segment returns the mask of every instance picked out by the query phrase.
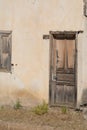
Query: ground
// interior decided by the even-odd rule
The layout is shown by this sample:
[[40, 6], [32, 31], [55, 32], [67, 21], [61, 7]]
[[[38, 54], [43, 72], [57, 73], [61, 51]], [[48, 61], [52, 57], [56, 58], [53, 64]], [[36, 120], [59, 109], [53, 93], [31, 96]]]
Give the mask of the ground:
[[73, 109], [68, 109], [67, 107], [67, 112], [64, 114], [61, 107], [59, 108], [60, 107], [54, 108], [49, 108], [49, 109], [48, 113], [41, 115], [36, 115], [33, 111], [32, 113], [32, 109], [24, 108], [23, 108], [16, 110], [14, 108], [10, 107], [1, 107], [0, 112], [0, 130], [87, 130], [87, 119], [86, 121], [83, 117], [83, 113], [80, 111], [76, 111]]

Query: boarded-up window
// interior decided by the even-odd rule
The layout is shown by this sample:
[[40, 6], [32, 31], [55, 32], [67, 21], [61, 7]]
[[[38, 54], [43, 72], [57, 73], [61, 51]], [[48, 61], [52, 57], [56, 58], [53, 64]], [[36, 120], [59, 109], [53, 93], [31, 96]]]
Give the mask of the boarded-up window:
[[4, 71], [5, 73], [5, 71], [10, 72], [11, 70], [11, 32], [0, 32], [0, 71]]

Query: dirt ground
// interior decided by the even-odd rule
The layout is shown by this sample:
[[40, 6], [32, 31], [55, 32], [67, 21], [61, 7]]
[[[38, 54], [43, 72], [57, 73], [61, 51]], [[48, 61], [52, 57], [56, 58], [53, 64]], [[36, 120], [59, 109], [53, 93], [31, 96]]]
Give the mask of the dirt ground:
[[72, 109], [68, 109], [67, 107], [67, 111], [65, 115], [62, 111], [62, 108], [49, 108], [49, 109], [48, 113], [47, 113], [43, 115], [36, 115], [33, 111], [32, 113], [31, 109], [22, 108], [18, 110], [16, 110], [10, 107], [4, 107], [6, 108], [1, 108], [0, 111], [0, 130], [87, 130], [87, 119], [86, 121], [83, 117], [83, 113], [80, 111], [76, 111]]

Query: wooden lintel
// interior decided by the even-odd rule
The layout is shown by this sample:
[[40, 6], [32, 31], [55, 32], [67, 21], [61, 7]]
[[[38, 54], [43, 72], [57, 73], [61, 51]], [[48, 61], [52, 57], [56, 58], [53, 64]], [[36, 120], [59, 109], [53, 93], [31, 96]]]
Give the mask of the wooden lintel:
[[0, 34], [11, 34], [12, 33], [11, 29], [10, 31], [6, 30], [0, 30]]
[[50, 31], [50, 34], [76, 34], [83, 33], [83, 31], [81, 30], [77, 31]]
[[[65, 35], [73, 35], [81, 33], [83, 33], [83, 31], [81, 30], [77, 31], [50, 31], [50, 34], [54, 35], [52, 34], [56, 35], [59, 34], [57, 35], [62, 35], [60, 36]], [[48, 34], [44, 34], [46, 35], [43, 35], [43, 39], [49, 39], [50, 36]], [[58, 37], [59, 36], [57, 36], [57, 37]], [[69, 37], [69, 39], [70, 39], [70, 38]], [[71, 37], [71, 39], [72, 39], [72, 38]]]
[[49, 35], [43, 35], [43, 39], [49, 39]]

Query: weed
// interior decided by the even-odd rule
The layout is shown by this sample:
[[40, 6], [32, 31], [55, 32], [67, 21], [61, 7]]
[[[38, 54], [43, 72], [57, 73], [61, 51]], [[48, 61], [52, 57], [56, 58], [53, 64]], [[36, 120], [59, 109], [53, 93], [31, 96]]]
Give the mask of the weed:
[[67, 107], [65, 106], [64, 105], [61, 109], [62, 113], [65, 114], [67, 113]]
[[4, 108], [3, 104], [1, 107], [0, 105], [0, 110], [3, 110]]
[[16, 109], [16, 110], [21, 108], [22, 106], [20, 100], [17, 100], [15, 104], [14, 105], [14, 109]]
[[33, 112], [38, 115], [40, 115], [44, 114], [48, 112], [48, 103], [47, 105], [44, 101], [42, 104], [37, 106], [33, 108]]

